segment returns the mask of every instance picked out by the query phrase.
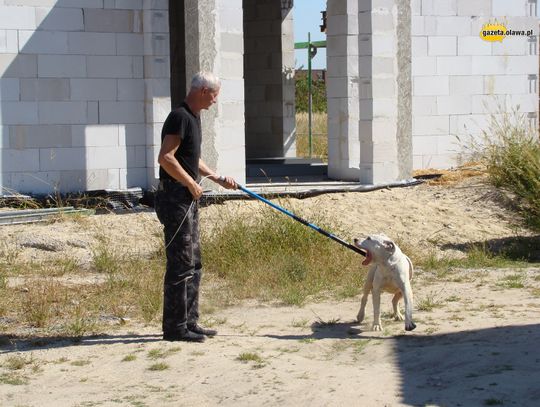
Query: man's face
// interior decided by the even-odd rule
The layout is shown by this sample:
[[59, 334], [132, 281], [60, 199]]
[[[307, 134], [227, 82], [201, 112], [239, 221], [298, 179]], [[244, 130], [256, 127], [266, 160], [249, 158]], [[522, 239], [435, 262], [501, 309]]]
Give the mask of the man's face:
[[220, 90], [219, 88], [215, 90], [214, 89], [206, 88], [202, 88], [201, 93], [201, 101], [202, 107], [203, 109], [207, 109], [211, 106], [217, 102], [217, 100]]

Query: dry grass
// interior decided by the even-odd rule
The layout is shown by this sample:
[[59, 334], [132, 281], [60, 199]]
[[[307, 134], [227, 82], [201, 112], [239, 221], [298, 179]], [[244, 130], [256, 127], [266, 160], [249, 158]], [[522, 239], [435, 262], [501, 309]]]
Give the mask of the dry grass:
[[[327, 162], [328, 152], [327, 127], [327, 113], [313, 113], [312, 118], [312, 157], [321, 159]], [[296, 133], [297, 137], [296, 144], [298, 157], [309, 157], [308, 128], [308, 113], [298, 112], [296, 115]]]
[[[81, 273], [80, 269], [70, 269], [69, 274], [54, 273], [58, 277], [51, 277], [52, 264], [17, 263], [16, 272], [10, 266], [10, 276], [16, 276], [22, 281], [12, 287], [4, 282], [11, 277], [2, 272], [2, 284], [0, 284], [0, 316], [5, 317], [5, 321], [0, 326], [0, 332], [12, 333], [28, 326], [44, 335], [63, 335], [71, 337], [80, 337], [86, 334], [96, 333], [113, 324], [121, 325], [126, 318], [150, 322], [154, 321], [161, 314], [162, 286], [164, 259], [144, 256], [132, 256], [116, 251], [112, 246], [100, 245], [94, 252], [94, 263], [90, 269], [81, 272], [98, 272], [106, 275], [101, 283], [85, 283], [83, 277], [79, 283], [70, 282], [69, 278]], [[55, 264], [60, 269], [66, 266]]]
[[433, 175], [437, 177], [430, 179], [431, 178], [426, 179], [426, 183], [430, 185], [437, 185], [448, 186], [457, 184], [468, 178], [480, 176], [487, 176], [487, 169], [481, 164], [474, 161], [453, 169], [422, 169], [413, 171], [413, 177], [432, 176]]
[[[358, 256], [353, 252], [337, 248], [336, 244], [298, 223], [269, 208], [261, 208], [259, 212], [247, 219], [243, 217], [231, 219], [216, 226], [211, 235], [203, 233], [203, 254], [208, 274], [213, 276], [226, 287], [220, 291], [228, 293], [230, 299], [259, 298], [266, 300], [298, 305], [305, 303], [308, 298], [336, 290], [342, 290], [352, 296], [357, 294], [363, 276], [358, 271]], [[323, 228], [338, 233], [336, 225], [330, 225], [323, 219], [311, 220]], [[302, 216], [301, 211], [293, 208], [294, 212]], [[352, 287], [344, 291], [343, 287]]]

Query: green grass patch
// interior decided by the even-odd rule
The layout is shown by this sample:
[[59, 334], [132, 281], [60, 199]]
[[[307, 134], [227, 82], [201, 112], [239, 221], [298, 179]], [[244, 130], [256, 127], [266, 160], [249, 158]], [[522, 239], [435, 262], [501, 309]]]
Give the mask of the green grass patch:
[[169, 369], [170, 366], [166, 363], [162, 362], [158, 362], [153, 364], [148, 367], [148, 370], [153, 371], [161, 371]]
[[122, 360], [122, 362], [128, 362], [135, 361], [137, 357], [133, 354], [128, 354], [130, 355], [126, 355]]
[[499, 280], [500, 281], [496, 284], [504, 288], [524, 288], [524, 286], [525, 276], [521, 274], [512, 274], [506, 276]]
[[0, 384], [17, 385], [24, 385], [28, 384], [28, 378], [25, 377], [15, 373], [3, 373], [5, 374], [0, 374]]
[[[339, 289], [351, 296], [357, 293], [362, 284], [364, 272], [359, 268], [359, 255], [340, 247], [335, 242], [321, 236], [305, 226], [269, 208], [262, 207], [254, 216], [225, 218], [208, 233], [203, 233], [202, 241], [203, 256], [205, 260], [206, 271], [224, 282], [231, 298], [241, 299], [250, 298], [257, 298], [265, 300], [278, 300], [284, 304], [303, 305], [309, 297]], [[339, 228], [329, 224], [323, 219], [310, 219], [324, 229], [340, 233]], [[301, 216], [301, 213], [289, 205], [289, 209]]]
[[165, 355], [165, 351], [161, 349], [153, 349], [148, 352], [147, 357], [150, 359], [154, 359], [163, 358]]
[[290, 325], [291, 327], [300, 328], [304, 328], [308, 326], [309, 320], [304, 318], [305, 319], [295, 320], [294, 318]]
[[91, 362], [88, 360], [77, 360], [70, 363], [70, 364], [74, 366], [79, 366], [77, 367], [89, 365]]
[[261, 356], [256, 353], [252, 352], [243, 352], [235, 359], [237, 360], [245, 363], [252, 362], [254, 363], [253, 367], [256, 368], [261, 368], [265, 366], [266, 362]]
[[162, 358], [165, 358], [171, 355], [180, 351], [181, 351], [181, 347], [171, 347], [173, 348], [165, 349], [152, 349], [147, 353], [147, 357], [150, 359], [154, 359], [154, 360]]
[[64, 330], [65, 334], [71, 337], [78, 338], [82, 337], [84, 334], [94, 332], [98, 324], [97, 321], [97, 317], [87, 312], [87, 310], [81, 307], [75, 307], [69, 319], [65, 326]]
[[438, 299], [441, 293], [434, 293], [432, 292], [416, 300], [416, 308], [420, 311], [430, 312], [439, 307], [443, 306], [444, 302]]
[[427, 271], [435, 271], [439, 279], [447, 279], [449, 274], [452, 269], [470, 269], [493, 268], [521, 268], [530, 267], [531, 264], [523, 257], [515, 258], [515, 252], [510, 253], [503, 250], [498, 253], [494, 253], [486, 245], [476, 244], [465, 247], [465, 256], [462, 258], [456, 258], [448, 256], [437, 256], [434, 250], [423, 255], [414, 251], [410, 251], [413, 262], [415, 266]]
[[0, 269], [0, 290], [3, 290], [7, 288], [7, 273], [2, 269]]
[[368, 339], [358, 339], [353, 342], [353, 351], [356, 353], [363, 353], [363, 352], [370, 342], [372, 340]]
[[20, 370], [27, 366], [28, 365], [34, 363], [34, 361], [32, 357], [28, 358], [24, 356], [16, 355], [12, 356], [8, 356], [2, 366], [12, 371], [16, 370]]
[[44, 264], [42, 268], [43, 268], [45, 273], [50, 276], [63, 276], [63, 275], [76, 273], [80, 267], [76, 259], [70, 258], [62, 258], [64, 259], [59, 259], [48, 262]]

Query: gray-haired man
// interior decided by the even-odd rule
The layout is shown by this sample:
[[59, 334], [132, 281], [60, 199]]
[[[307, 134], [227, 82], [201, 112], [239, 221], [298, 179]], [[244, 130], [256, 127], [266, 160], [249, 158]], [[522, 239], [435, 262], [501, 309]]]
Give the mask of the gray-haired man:
[[190, 90], [183, 104], [169, 114], [163, 126], [161, 147], [158, 158], [160, 166], [160, 182], [155, 201], [155, 209], [158, 217], [164, 228], [167, 263], [164, 281], [163, 328], [163, 339], [170, 341], [188, 341], [203, 342], [206, 336], [214, 336], [216, 331], [203, 328], [198, 325], [198, 301], [202, 267], [199, 241], [198, 200], [204, 192], [198, 182], [200, 174], [228, 189], [236, 189], [236, 184], [233, 178], [216, 175], [201, 159], [201, 130], [199, 113], [216, 102], [220, 89], [220, 81], [211, 73], [199, 72], [192, 79]]

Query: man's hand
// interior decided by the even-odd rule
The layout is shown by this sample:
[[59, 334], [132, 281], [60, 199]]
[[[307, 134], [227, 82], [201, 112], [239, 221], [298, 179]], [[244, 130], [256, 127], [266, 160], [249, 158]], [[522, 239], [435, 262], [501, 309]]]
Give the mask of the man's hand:
[[202, 188], [197, 182], [193, 181], [193, 182], [189, 184], [188, 188], [193, 197], [194, 200], [198, 200], [202, 195], [203, 194], [203, 190]]
[[214, 181], [223, 187], [227, 189], [236, 189], [238, 188], [237, 184], [233, 178], [228, 176], [217, 176], [217, 179]]

